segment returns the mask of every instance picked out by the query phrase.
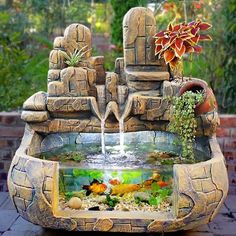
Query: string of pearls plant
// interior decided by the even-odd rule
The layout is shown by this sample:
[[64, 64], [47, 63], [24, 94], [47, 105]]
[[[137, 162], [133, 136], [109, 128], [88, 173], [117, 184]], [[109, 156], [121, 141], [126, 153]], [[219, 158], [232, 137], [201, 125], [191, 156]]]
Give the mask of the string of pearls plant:
[[194, 158], [193, 145], [195, 141], [195, 137], [197, 125], [197, 121], [195, 115], [195, 108], [197, 103], [199, 103], [203, 102], [203, 94], [199, 92], [200, 93], [195, 93], [191, 91], [187, 91], [181, 96], [176, 96], [171, 98], [172, 108], [173, 108], [172, 113], [172, 114], [168, 128], [170, 132], [176, 133], [182, 146], [182, 156], [183, 158], [187, 158], [192, 161], [194, 161]]

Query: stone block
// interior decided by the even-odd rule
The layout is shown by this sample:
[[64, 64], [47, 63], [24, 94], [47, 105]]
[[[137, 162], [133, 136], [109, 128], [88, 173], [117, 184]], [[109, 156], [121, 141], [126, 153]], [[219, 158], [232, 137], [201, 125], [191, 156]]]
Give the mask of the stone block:
[[[82, 218], [80, 218], [76, 220], [78, 226], [85, 226], [85, 223], [93, 223], [91, 222], [86, 222], [86, 219]], [[96, 221], [96, 220], [95, 219], [95, 221]]]
[[49, 82], [48, 85], [48, 96], [50, 97], [59, 96], [63, 95], [65, 91], [64, 84], [60, 81], [51, 81], [53, 82]]
[[209, 215], [211, 215], [216, 209], [219, 204], [218, 202], [214, 202], [216, 203], [212, 203], [207, 206], [206, 214]]
[[130, 230], [134, 233], [137, 232], [135, 233], [140, 233], [148, 231], [147, 230], [147, 228], [145, 227], [132, 227], [132, 230]]
[[103, 231], [105, 232], [110, 230], [113, 226], [113, 221], [111, 219], [105, 218], [107, 219], [98, 219], [95, 224], [93, 228], [94, 231]]
[[45, 121], [49, 119], [49, 113], [46, 111], [23, 111], [21, 115], [21, 119], [25, 121], [26, 122], [41, 122]]
[[62, 136], [59, 134], [50, 134], [46, 136], [43, 140], [41, 144], [41, 152], [44, 152], [55, 149], [56, 148], [62, 147], [64, 145], [64, 141]]
[[131, 65], [135, 64], [135, 48], [125, 48], [124, 51], [124, 61], [126, 65]]
[[191, 212], [192, 208], [179, 208], [178, 211], [178, 218], [181, 218], [186, 216]]
[[98, 106], [100, 111], [104, 111], [105, 113], [106, 101], [106, 96], [105, 85], [96, 85], [97, 95]]
[[146, 60], [145, 50], [146, 38], [144, 37], [137, 37], [136, 39], [136, 43], [135, 47], [136, 51], [135, 64], [145, 64]]
[[44, 111], [46, 110], [46, 106], [47, 94], [44, 92], [41, 91], [34, 94], [25, 101], [23, 105], [23, 109], [27, 110], [40, 111]]
[[208, 204], [212, 204], [212, 203], [216, 202], [216, 191], [218, 190], [213, 190], [213, 191], [206, 193], [207, 203]]
[[70, 112], [79, 111], [89, 111], [91, 110], [90, 106], [91, 102], [91, 99], [88, 97], [59, 97], [61, 98], [50, 97], [49, 99], [48, 97], [47, 107], [49, 111], [54, 112], [64, 112], [63, 116], [66, 117], [66, 113]]
[[128, 96], [128, 87], [124, 85], [119, 85], [118, 88], [118, 101], [119, 105], [121, 105], [125, 104], [126, 101]]
[[25, 204], [24, 199], [23, 199], [19, 197], [14, 196], [13, 199], [14, 202], [18, 209], [25, 211], [26, 209], [26, 208]]
[[163, 223], [157, 220], [152, 221], [150, 224], [149, 224], [147, 228], [148, 232], [164, 232], [163, 229]]
[[199, 179], [194, 179], [196, 180], [192, 180], [192, 184], [195, 191], [200, 192], [204, 191], [203, 190], [202, 185], [202, 181]]
[[127, 232], [132, 232], [131, 229], [131, 225], [129, 224], [117, 224], [113, 225], [113, 226], [110, 231], [111, 232], [125, 232], [129, 233]]
[[31, 188], [33, 188], [32, 184], [30, 182], [26, 173], [26, 172], [19, 171], [15, 169], [14, 169], [12, 173], [12, 178], [13, 182], [17, 185], [26, 187]]
[[208, 177], [206, 173], [203, 165], [199, 164], [200, 165], [189, 166], [189, 173], [192, 179], [201, 179], [206, 178]]
[[131, 223], [132, 227], [144, 227], [149, 225], [152, 221], [151, 219], [132, 219]]
[[96, 223], [86, 223], [85, 226], [86, 231], [93, 231], [95, 224]]
[[53, 48], [56, 49], [64, 50], [65, 38], [63, 37], [55, 37], [53, 44]]
[[188, 196], [183, 194], [180, 194], [178, 202], [178, 208], [187, 208], [191, 207], [189, 208], [193, 207], [193, 203], [194, 204], [192, 199]]
[[20, 197], [21, 198], [26, 200], [31, 201], [33, 197], [33, 190], [32, 188], [28, 188], [20, 186], [15, 186], [16, 190], [16, 196]]
[[104, 84], [105, 82], [105, 70], [104, 65], [95, 65], [94, 68], [96, 71], [96, 84], [99, 85]]
[[97, 65], [103, 65], [104, 63], [104, 56], [93, 56], [88, 59], [89, 62], [93, 67]]
[[[64, 37], [66, 42], [65, 45], [65, 49], [70, 52], [74, 50], [75, 49], [79, 49], [87, 45], [87, 48], [90, 49], [91, 47], [91, 33], [89, 29], [85, 26], [84, 25], [75, 23], [76, 24], [72, 24], [67, 27], [64, 32]], [[87, 58], [91, 57], [91, 50], [85, 54], [85, 58]]]
[[62, 69], [66, 67], [66, 63], [65, 65], [64, 61], [65, 60], [62, 54], [61, 52], [60, 54], [60, 50], [56, 49], [55, 49], [51, 51], [49, 57], [49, 69]]
[[106, 75], [106, 81], [105, 85], [106, 91], [106, 103], [109, 103], [111, 101], [117, 101], [118, 99], [118, 85], [119, 79], [117, 74], [112, 72], [107, 72]]
[[49, 70], [48, 71], [48, 75], [47, 79], [48, 77], [48, 82], [57, 81], [60, 79], [60, 71], [62, 70], [58, 69], [51, 69]]
[[[61, 80], [63, 82], [64, 88], [64, 95], [67, 96], [88, 96], [89, 92], [89, 89], [88, 74], [86, 69], [79, 67], [70, 67], [63, 69], [60, 74]], [[90, 77], [92, 77], [91, 74]]]

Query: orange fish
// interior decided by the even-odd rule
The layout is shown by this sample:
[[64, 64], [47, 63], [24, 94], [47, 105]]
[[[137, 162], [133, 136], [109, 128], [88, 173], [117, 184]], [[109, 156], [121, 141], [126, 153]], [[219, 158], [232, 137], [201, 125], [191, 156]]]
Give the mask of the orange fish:
[[151, 184], [156, 180], [151, 179], [147, 179], [149, 180], [145, 180], [143, 183], [143, 186], [147, 187], [151, 186]]
[[112, 179], [108, 181], [110, 182], [109, 183], [112, 185], [118, 185], [122, 183], [117, 179]]
[[114, 185], [111, 189], [111, 194], [114, 195], [122, 195], [126, 193], [133, 192], [138, 190], [142, 187], [141, 186], [140, 184], [121, 184], [117, 185]]
[[102, 194], [106, 191], [107, 187], [104, 183], [100, 183], [98, 180], [94, 179], [91, 183], [90, 185], [85, 185], [84, 184], [83, 189], [87, 190], [86, 194], [87, 196], [91, 193]]
[[168, 186], [170, 184], [168, 182], [162, 181], [158, 181], [157, 183], [161, 188], [164, 187]]

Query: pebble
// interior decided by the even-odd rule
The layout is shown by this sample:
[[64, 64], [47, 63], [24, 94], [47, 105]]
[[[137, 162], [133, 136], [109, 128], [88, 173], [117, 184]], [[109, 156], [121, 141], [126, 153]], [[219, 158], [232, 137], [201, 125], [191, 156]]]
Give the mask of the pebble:
[[99, 211], [100, 210], [99, 206], [96, 206], [88, 208], [88, 210], [93, 211]]
[[109, 211], [113, 211], [114, 209], [114, 207], [110, 207], [105, 210]]
[[73, 209], [80, 209], [82, 206], [82, 202], [80, 198], [76, 197], [72, 197], [68, 202], [68, 206]]

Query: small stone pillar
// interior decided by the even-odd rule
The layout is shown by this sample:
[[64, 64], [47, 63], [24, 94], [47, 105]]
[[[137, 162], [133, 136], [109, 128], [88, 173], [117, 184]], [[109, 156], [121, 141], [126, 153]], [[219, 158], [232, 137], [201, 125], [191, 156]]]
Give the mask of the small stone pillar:
[[124, 57], [124, 61], [126, 66], [133, 65], [148, 65], [155, 61], [154, 48], [154, 39], [153, 37], [156, 31], [156, 26], [155, 19], [153, 13], [150, 9], [141, 7], [137, 7], [129, 10], [126, 14], [123, 21], [123, 39]]

